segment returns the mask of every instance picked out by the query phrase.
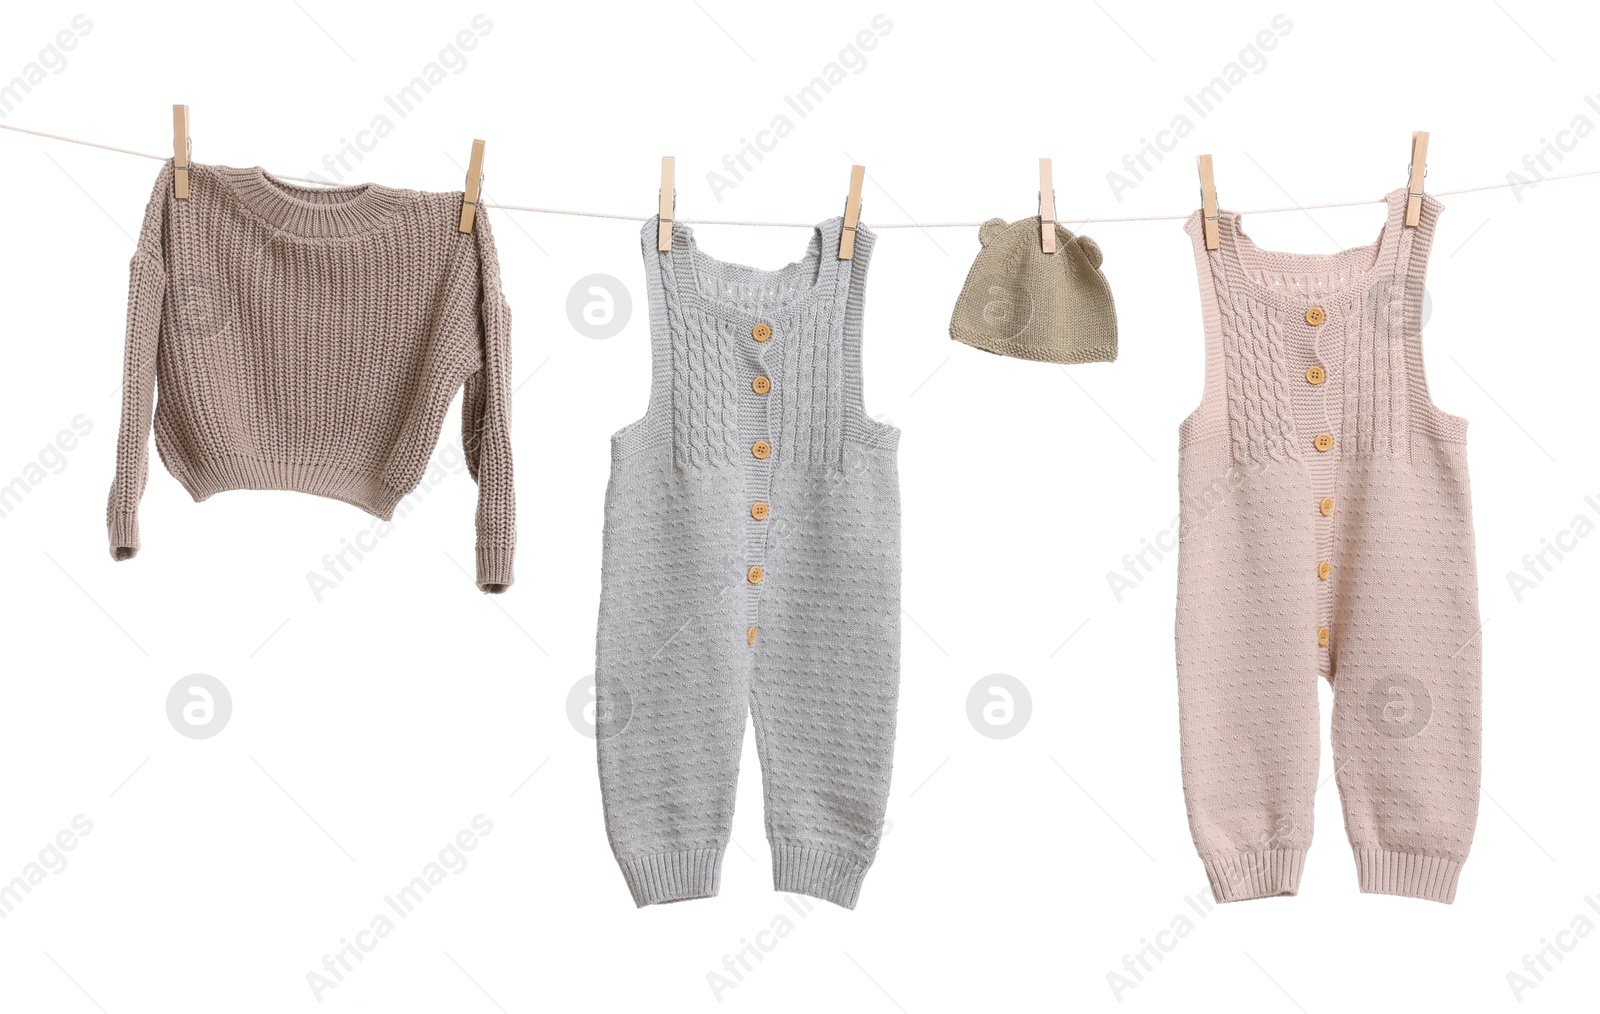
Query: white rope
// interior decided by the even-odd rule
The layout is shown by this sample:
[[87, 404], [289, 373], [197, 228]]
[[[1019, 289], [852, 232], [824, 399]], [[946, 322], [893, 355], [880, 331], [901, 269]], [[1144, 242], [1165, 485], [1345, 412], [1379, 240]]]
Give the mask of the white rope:
[[156, 155], [77, 139], [40, 131], [23, 128], [5, 124], [0, 124], [0, 128], [16, 132], [77, 144], [84, 145], [155, 160], [164, 161], [168, 156]]
[[[645, 222], [655, 216], [647, 216], [484, 202], [483, 207], [528, 213]], [[1529, 182], [1501, 182], [1444, 191], [1429, 191], [1434, 197], [1445, 197], [1588, 176], [1600, 175], [1600, 169], [1549, 175]], [[0, 129], [96, 148], [158, 161], [166, 161], [170, 156], [152, 154], [0, 123]], [[1383, 198], [1286, 206], [1241, 210], [1238, 214], [1256, 215], [1362, 206], [1385, 203]], [[1193, 212], [1181, 214], [1117, 217], [1090, 217], [1076, 218], [1058, 214], [1058, 221], [1085, 224], [1185, 221]], [[813, 228], [816, 223], [683, 218], [678, 220], [688, 224], [796, 228]], [[870, 223], [873, 230], [906, 228], [919, 229], [952, 228], [975, 228], [982, 225], [981, 221], [964, 222], [910, 222]], [[318, 185], [336, 186], [328, 181], [274, 173], [281, 179]]]

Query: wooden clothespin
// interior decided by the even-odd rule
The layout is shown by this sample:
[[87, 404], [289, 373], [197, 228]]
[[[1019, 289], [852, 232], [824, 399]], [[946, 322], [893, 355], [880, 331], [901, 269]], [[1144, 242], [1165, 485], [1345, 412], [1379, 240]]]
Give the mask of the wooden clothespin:
[[1039, 196], [1039, 211], [1042, 252], [1047, 253], [1056, 253], [1055, 216], [1055, 205], [1052, 175], [1052, 163], [1050, 158], [1039, 158], [1040, 183]]
[[842, 261], [852, 259], [861, 206], [861, 195], [865, 170], [864, 165], [852, 165], [850, 185], [844, 212], [838, 256]]
[[1199, 171], [1205, 248], [1209, 250], [1219, 249], [1219, 209], [1214, 177], [1212, 155], [1202, 154], [1197, 157]]
[[1409, 177], [1407, 206], [1404, 225], [1412, 228], [1419, 224], [1421, 211], [1429, 134], [1427, 131], [1415, 131], [1413, 135], [1411, 161], [1409, 169]]
[[661, 165], [661, 181], [658, 196], [658, 251], [665, 252], [671, 250], [675, 208], [675, 157], [663, 155]]
[[172, 108], [173, 116], [174, 178], [174, 193], [176, 198], [186, 200], [189, 196], [189, 172], [191, 144], [189, 106], [175, 103]]
[[485, 140], [475, 139], [472, 145], [466, 177], [458, 228], [461, 233], [473, 233], [476, 214], [480, 201], [485, 147]]

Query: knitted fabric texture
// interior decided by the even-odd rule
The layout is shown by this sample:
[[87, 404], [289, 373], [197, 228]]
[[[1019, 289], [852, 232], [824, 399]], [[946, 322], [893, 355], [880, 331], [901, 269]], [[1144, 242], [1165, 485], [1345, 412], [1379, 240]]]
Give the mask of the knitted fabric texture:
[[762, 771], [775, 888], [852, 906], [879, 844], [889, 787], [899, 678], [900, 514], [896, 459], [899, 430], [868, 417], [862, 405], [860, 353], [864, 284], [875, 236], [860, 228], [851, 261], [837, 259], [841, 219], [818, 225], [805, 257], [783, 269], [764, 271], [718, 261], [701, 253], [688, 226], [675, 224], [670, 252], [658, 252], [654, 219], [641, 234], [650, 306], [653, 378], [647, 413], [614, 435], [607, 495], [597, 653], [598, 762], [609, 838], [635, 902], [642, 905], [715, 895], [730, 831], [746, 715], [753, 719]]
[[261, 170], [192, 165], [188, 199], [175, 198], [170, 161], [158, 176], [132, 262], [117, 467], [107, 506], [110, 552], [116, 560], [132, 559], [140, 549], [138, 506], [146, 484], [152, 411], [157, 448], [165, 465], [197, 502], [232, 489], [295, 490], [346, 501], [388, 521], [424, 477], [450, 402], [463, 384], [462, 451], [478, 487], [476, 581], [484, 591], [500, 592], [512, 584], [516, 529], [510, 430], [510, 313], [504, 299], [488, 216], [480, 210], [472, 235], [457, 231], [461, 193], [423, 193], [370, 185], [327, 189], [294, 187]]
[[1318, 674], [1333, 683], [1333, 758], [1360, 890], [1450, 902], [1474, 833], [1479, 793], [1480, 723], [1480, 630], [1464, 420], [1440, 411], [1430, 401], [1422, 362], [1421, 321], [1425, 268], [1441, 204], [1425, 196], [1419, 226], [1404, 227], [1405, 190], [1388, 194], [1386, 223], [1376, 243], [1320, 257], [1262, 251], [1243, 233], [1237, 213], [1220, 213], [1220, 249], [1207, 251], [1199, 212], [1186, 222], [1198, 267], [1206, 336], [1206, 376], [1202, 403], [1180, 430], [1181, 519], [1176, 631], [1183, 776], [1191, 830], [1217, 899], [1227, 901], [1296, 893], [1310, 836], [1319, 757]]
[[1068, 364], [1116, 360], [1118, 348], [1116, 312], [1109, 285], [1100, 268], [1104, 257], [1098, 245], [1087, 236], [1076, 236], [1056, 224], [1057, 251], [1049, 255], [1041, 250], [1039, 216], [1008, 224], [996, 217], [979, 227], [980, 248], [955, 306], [950, 326], [950, 337], [988, 352], [1030, 360]]

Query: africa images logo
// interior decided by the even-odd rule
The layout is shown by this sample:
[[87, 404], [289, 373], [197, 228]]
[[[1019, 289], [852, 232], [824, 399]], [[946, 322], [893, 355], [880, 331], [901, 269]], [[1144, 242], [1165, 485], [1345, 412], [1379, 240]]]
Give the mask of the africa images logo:
[[978, 291], [982, 297], [978, 321], [982, 330], [1003, 341], [1016, 341], [1027, 329], [1034, 318], [1034, 302], [1027, 288], [1006, 277], [994, 276], [978, 281]]

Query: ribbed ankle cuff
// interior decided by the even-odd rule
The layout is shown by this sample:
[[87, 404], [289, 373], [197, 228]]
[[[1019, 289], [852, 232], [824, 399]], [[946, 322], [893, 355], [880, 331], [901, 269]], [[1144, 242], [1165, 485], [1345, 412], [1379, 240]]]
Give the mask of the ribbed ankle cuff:
[[1291, 896], [1297, 894], [1305, 855], [1305, 849], [1279, 849], [1237, 853], [1233, 855], [1202, 859], [1213, 893], [1219, 903], [1277, 896]]
[[862, 881], [867, 871], [867, 866], [831, 852], [792, 844], [773, 844], [772, 851], [775, 890], [782, 892], [803, 894], [831, 902], [847, 909], [853, 909], [857, 902]]
[[1356, 849], [1355, 854], [1357, 863], [1360, 889], [1363, 893], [1387, 894], [1435, 901], [1448, 904], [1453, 902], [1462, 863], [1445, 857], [1379, 849]]
[[113, 511], [108, 513], [108, 529], [110, 553], [114, 560], [126, 560], [135, 557], [140, 547], [138, 516], [136, 512]]
[[514, 581], [513, 561], [514, 557], [514, 548], [479, 545], [476, 550], [477, 586], [486, 593], [503, 593]]
[[724, 851], [721, 846], [641, 855], [620, 860], [621, 869], [637, 906], [642, 907], [647, 905], [715, 896], [720, 889], [720, 872]]

